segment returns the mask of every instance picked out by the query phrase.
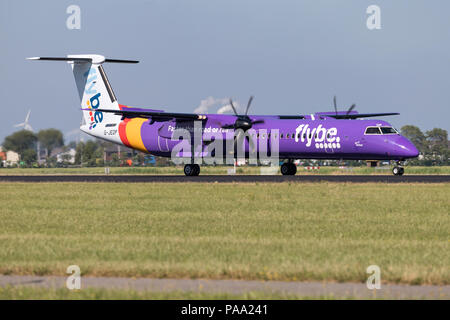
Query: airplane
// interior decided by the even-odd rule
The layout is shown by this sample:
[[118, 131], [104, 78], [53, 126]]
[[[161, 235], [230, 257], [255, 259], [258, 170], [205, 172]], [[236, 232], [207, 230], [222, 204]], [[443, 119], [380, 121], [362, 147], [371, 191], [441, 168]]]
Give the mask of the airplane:
[[[294, 161], [300, 159], [360, 160], [378, 161], [383, 160], [394, 161], [393, 174], [400, 176], [404, 173], [404, 161], [418, 156], [419, 152], [412, 142], [398, 132], [392, 125], [385, 121], [364, 118], [398, 115], [400, 113], [357, 113], [353, 104], [347, 111], [338, 111], [334, 96], [334, 112], [318, 112], [307, 115], [249, 115], [248, 113], [253, 97], [251, 97], [243, 114], [239, 114], [230, 98], [230, 103], [235, 115], [215, 114], [177, 113], [160, 110], [132, 107], [119, 104], [103, 67], [103, 63], [139, 63], [135, 60], [108, 59], [101, 55], [85, 54], [62, 57], [34, 57], [26, 59], [45, 61], [65, 61], [71, 65], [81, 103], [83, 119], [80, 129], [91, 136], [122, 145], [157, 156], [187, 159], [184, 169], [185, 176], [197, 176], [200, 172], [198, 157], [205, 158], [214, 156], [216, 151], [209, 148], [213, 141], [222, 139], [228, 147], [219, 157], [228, 157], [231, 152], [233, 159], [240, 155], [249, 156], [251, 152], [265, 149], [267, 153], [278, 151], [278, 157], [283, 160], [280, 170], [282, 175], [295, 175], [297, 170]], [[182, 149], [178, 152], [180, 140], [173, 137], [174, 132], [179, 129], [184, 129], [194, 136], [200, 127], [200, 141], [190, 138], [190, 150]], [[215, 132], [215, 138], [205, 138], [207, 132]]]

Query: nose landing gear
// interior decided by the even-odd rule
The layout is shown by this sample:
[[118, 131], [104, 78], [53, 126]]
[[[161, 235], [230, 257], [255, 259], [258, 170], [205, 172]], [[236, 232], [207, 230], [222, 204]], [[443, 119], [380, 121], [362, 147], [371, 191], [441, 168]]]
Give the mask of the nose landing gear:
[[197, 164], [186, 164], [184, 167], [184, 172], [186, 176], [198, 176], [200, 172], [200, 166]]
[[400, 176], [404, 174], [404, 168], [402, 167], [395, 166], [392, 170], [393, 174], [397, 176]]
[[402, 176], [404, 173], [404, 169], [401, 163], [400, 162], [399, 160], [394, 166], [392, 170], [392, 173], [396, 176]]

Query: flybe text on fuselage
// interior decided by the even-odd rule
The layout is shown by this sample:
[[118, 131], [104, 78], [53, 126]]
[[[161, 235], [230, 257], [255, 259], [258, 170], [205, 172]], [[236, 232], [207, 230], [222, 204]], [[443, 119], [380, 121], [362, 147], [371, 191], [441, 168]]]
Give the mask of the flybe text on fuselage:
[[313, 146], [317, 149], [330, 148], [335, 148], [339, 149], [341, 147], [340, 143], [341, 139], [338, 135], [338, 131], [336, 127], [332, 127], [327, 129], [320, 124], [316, 127], [310, 128], [309, 124], [300, 124], [296, 129], [295, 142], [307, 143], [304, 146], [309, 147]]
[[92, 111], [89, 111], [90, 120], [91, 120], [90, 124], [89, 129], [92, 129], [96, 127], [97, 123], [101, 123], [103, 120], [103, 113], [99, 111], [94, 111], [100, 107], [100, 99], [101, 93], [96, 90], [95, 86], [97, 82], [97, 78], [96, 69], [92, 68], [83, 75], [87, 78], [85, 89], [85, 94], [92, 95], [86, 102], [89, 109], [92, 109]]

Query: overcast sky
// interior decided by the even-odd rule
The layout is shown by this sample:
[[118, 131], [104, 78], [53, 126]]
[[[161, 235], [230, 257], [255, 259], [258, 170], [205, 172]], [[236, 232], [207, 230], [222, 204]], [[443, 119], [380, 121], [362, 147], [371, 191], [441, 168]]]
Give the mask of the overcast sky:
[[[203, 100], [211, 96], [220, 102], [208, 112], [216, 112], [224, 98], [232, 97], [244, 105], [251, 94], [256, 95], [250, 112], [254, 114], [299, 114], [332, 110], [332, 97], [336, 93], [339, 106], [344, 109], [356, 102], [358, 112], [401, 112], [400, 116], [387, 118], [396, 128], [406, 124], [418, 125], [424, 131], [438, 126], [450, 131], [450, 1], [381, 0], [311, 1], [213, 0], [183, 1], [161, 0], [95, 1], [38, 1], [0, 0], [0, 88], [1, 92], [0, 142], [16, 129], [12, 126], [23, 121], [27, 112], [31, 108], [30, 123], [35, 130], [52, 127], [67, 133], [79, 127], [81, 116], [79, 101], [70, 67], [62, 62], [43, 62], [25, 61], [26, 56], [64, 56], [68, 54], [95, 53], [112, 58], [141, 60], [137, 65], [107, 64], [105, 69], [120, 103], [132, 106], [156, 108], [177, 112], [193, 112]], [[366, 25], [368, 5], [377, 4], [381, 10], [381, 30], [369, 30]], [[68, 5], [77, 4], [81, 10], [81, 29], [69, 30], [66, 25]]]

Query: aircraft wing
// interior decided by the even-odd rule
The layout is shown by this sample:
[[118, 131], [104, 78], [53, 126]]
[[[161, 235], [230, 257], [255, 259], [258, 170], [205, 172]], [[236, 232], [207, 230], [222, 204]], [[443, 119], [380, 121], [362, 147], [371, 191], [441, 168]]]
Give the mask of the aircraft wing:
[[[133, 118], [137, 117], [142, 118], [150, 118], [155, 121], [180, 120], [205, 120], [209, 117], [207, 115], [203, 115], [191, 113], [179, 113], [165, 112], [161, 110], [155, 110], [140, 108], [136, 108], [128, 107], [120, 105], [122, 110], [99, 109], [95, 109], [98, 111], [103, 112], [113, 113], [117, 115], [120, 115], [125, 118]], [[274, 115], [273, 117], [280, 119], [305, 119], [305, 117], [301, 115]], [[92, 109], [81, 109], [90, 111]]]
[[327, 117], [331, 117], [337, 119], [350, 119], [365, 118], [372, 117], [387, 116], [398, 115], [401, 113], [367, 113], [369, 114], [353, 113], [355, 114], [349, 113], [351, 114], [326, 114]]
[[[120, 115], [125, 118], [137, 118], [135, 117], [144, 118], [150, 118], [156, 121], [165, 121], [173, 119], [180, 120], [204, 120], [208, 117], [206, 115], [202, 115], [190, 113], [179, 113], [165, 112], [158, 110], [153, 110], [134, 108], [127, 109], [118, 110], [102, 109], [96, 109], [96, 111], [103, 112], [113, 113], [117, 115]], [[82, 109], [85, 110], [92, 110], [90, 109]]]
[[274, 117], [277, 117], [279, 119], [292, 120], [305, 119], [305, 116], [301, 115], [277, 115]]

